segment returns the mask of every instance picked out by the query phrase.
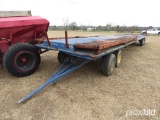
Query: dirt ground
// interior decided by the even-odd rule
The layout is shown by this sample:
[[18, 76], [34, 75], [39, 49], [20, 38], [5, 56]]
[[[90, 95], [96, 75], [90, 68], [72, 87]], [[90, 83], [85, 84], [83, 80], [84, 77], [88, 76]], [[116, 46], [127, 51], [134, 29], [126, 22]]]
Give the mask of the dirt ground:
[[[123, 53], [121, 66], [115, 69], [115, 71], [113, 75], [109, 77], [104, 76], [97, 68], [96, 63], [92, 62], [77, 70], [53, 84], [49, 85], [43, 89], [40, 93], [36, 94], [34, 97], [24, 104], [18, 104], [17, 101], [36, 88], [48, 79], [51, 75], [60, 65], [57, 59], [57, 52], [53, 52], [55, 51], [44, 53], [41, 57], [41, 63], [37, 71], [33, 74], [27, 77], [18, 78], [8, 74], [2, 65], [0, 65], [0, 120], [160, 120], [160, 36], [147, 36], [147, 40], [145, 46], [140, 47], [138, 42], [123, 49], [122, 52]], [[110, 35], [109, 33], [103, 32], [69, 32], [69, 36], [78, 36], [83, 35], [87, 36], [96, 35]], [[144, 109], [149, 110], [155, 110], [155, 115], [127, 115], [128, 111], [130, 113], [136, 110], [142, 111]], [[62, 36], [62, 32], [49, 32], [49, 36], [52, 37]], [[116, 33], [110, 33], [111, 35]]]

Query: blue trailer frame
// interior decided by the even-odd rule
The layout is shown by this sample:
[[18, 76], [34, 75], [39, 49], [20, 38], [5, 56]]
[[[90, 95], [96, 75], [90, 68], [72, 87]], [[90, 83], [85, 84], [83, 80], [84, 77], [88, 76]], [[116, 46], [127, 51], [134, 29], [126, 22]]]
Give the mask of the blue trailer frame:
[[[140, 35], [136, 35], [136, 39], [134, 41], [126, 42], [128, 43], [118, 45], [105, 49], [100, 53], [96, 55], [94, 55], [93, 51], [85, 50], [87, 51], [80, 51], [75, 49], [74, 45], [78, 43], [85, 43], [104, 39], [106, 40], [110, 39], [114, 39], [126, 36], [134, 36], [131, 34], [122, 34], [124, 35], [110, 36], [101, 36], [95, 37], [77, 38], [70, 38], [69, 40], [61, 39], [54, 40], [50, 40], [50, 45], [46, 39], [42, 44], [36, 44], [36, 47], [47, 50], [57, 50], [66, 54], [72, 57], [72, 61], [70, 64], [66, 65], [67, 60], [64, 61], [58, 69], [46, 82], [29, 94], [17, 102], [20, 103], [25, 102], [41, 90], [46, 86], [52, 83], [65, 76], [83, 66], [89, 62], [93, 60], [95, 60], [101, 58], [106, 55], [114, 52], [120, 50], [125, 47], [136, 42], [136, 41], [140, 41], [144, 40], [145, 42], [145, 36]], [[66, 45], [66, 44], [68, 44], [68, 49]]]

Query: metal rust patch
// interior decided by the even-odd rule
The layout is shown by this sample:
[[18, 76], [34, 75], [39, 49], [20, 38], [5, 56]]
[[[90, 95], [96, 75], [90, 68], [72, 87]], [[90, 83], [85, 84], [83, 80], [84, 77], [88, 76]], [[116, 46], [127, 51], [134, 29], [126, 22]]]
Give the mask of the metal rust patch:
[[74, 47], [77, 48], [92, 49], [101, 50], [114, 46], [127, 43], [127, 42], [134, 41], [136, 38], [136, 36], [125, 36], [127, 37], [122, 37], [115, 39], [111, 39], [101, 40], [97, 40], [92, 42], [82, 43], [75, 44]]

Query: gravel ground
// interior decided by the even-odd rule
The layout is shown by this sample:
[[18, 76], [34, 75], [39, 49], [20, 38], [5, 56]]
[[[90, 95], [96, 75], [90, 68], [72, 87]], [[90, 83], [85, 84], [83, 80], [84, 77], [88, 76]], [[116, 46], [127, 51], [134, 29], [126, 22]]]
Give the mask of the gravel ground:
[[[8, 74], [2, 65], [0, 65], [0, 120], [160, 120], [160, 63], [160, 36], [147, 36], [147, 40], [145, 46], [140, 47], [138, 43], [133, 44], [122, 50], [122, 62], [120, 67], [115, 69], [115, 71], [113, 75], [109, 77], [104, 76], [98, 69], [97, 71], [96, 63], [92, 62], [88, 64], [56, 82], [56, 83], [49, 85], [34, 97], [24, 104], [18, 104], [17, 101], [46, 81], [50, 76], [60, 65], [57, 60], [57, 52], [52, 51], [43, 54], [41, 58], [42, 59], [41, 64], [37, 71], [33, 74], [27, 77], [18, 78]], [[103, 35], [107, 33], [99, 32], [70, 32], [69, 36], [80, 35]], [[149, 110], [155, 110], [155, 115], [132, 115], [139, 111], [143, 111], [144, 109]], [[49, 32], [49, 37], [62, 36], [62, 32]]]

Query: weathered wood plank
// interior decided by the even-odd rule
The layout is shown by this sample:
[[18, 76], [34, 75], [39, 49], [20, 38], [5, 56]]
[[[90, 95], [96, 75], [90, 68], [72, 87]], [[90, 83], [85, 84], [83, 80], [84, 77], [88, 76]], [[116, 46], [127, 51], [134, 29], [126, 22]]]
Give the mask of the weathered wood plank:
[[0, 11], [0, 17], [8, 17], [21, 16], [31, 16], [31, 11]]

